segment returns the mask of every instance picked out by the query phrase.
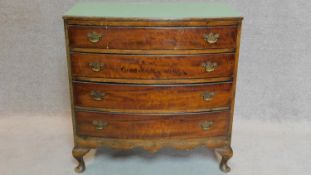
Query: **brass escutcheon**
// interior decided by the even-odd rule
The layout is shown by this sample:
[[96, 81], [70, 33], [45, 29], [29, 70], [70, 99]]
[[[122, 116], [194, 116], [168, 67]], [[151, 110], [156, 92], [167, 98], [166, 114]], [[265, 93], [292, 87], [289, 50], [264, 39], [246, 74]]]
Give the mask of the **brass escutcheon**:
[[89, 66], [94, 72], [98, 72], [101, 71], [104, 65], [103, 63], [93, 62], [91, 62], [90, 61]]
[[105, 128], [108, 124], [106, 121], [97, 120], [93, 120], [92, 123], [94, 127], [98, 130], [101, 130]]
[[204, 37], [205, 41], [206, 41], [211, 44], [213, 44], [217, 42], [220, 36], [219, 34], [215, 33], [216, 34], [212, 33], [208, 33], [210, 34], [205, 34]]
[[203, 94], [203, 98], [205, 101], [209, 101], [212, 100], [215, 95], [215, 93], [213, 92], [204, 92]]
[[91, 98], [97, 101], [99, 101], [103, 99], [105, 95], [105, 93], [93, 90], [90, 92], [90, 96], [93, 97]]
[[88, 40], [93, 43], [97, 43], [98, 42], [102, 39], [102, 35], [95, 32], [91, 32], [87, 34]]
[[205, 121], [200, 124], [200, 125], [203, 131], [204, 129], [205, 131], [210, 129], [214, 123], [213, 121]]
[[215, 71], [215, 70], [218, 65], [216, 62], [205, 62], [207, 63], [202, 63], [202, 67], [204, 68], [206, 72], [211, 72]]

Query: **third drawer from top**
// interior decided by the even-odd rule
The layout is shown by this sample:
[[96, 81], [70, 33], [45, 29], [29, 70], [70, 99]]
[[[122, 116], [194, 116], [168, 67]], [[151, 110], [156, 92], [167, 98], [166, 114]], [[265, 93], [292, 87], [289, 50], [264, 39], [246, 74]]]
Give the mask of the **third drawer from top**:
[[75, 81], [73, 84], [74, 104], [76, 107], [115, 112], [155, 113], [168, 113], [191, 112], [196, 112], [227, 109], [229, 108], [232, 96], [232, 83], [230, 82], [215, 83], [193, 84], [171, 85], [157, 85], [125, 84], [103, 83], [96, 83]]

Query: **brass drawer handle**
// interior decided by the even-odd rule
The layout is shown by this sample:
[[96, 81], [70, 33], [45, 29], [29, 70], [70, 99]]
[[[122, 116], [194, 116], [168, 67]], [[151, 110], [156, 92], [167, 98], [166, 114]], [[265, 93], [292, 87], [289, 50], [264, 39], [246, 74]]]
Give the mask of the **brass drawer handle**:
[[215, 33], [216, 34], [212, 33], [208, 33], [210, 34], [205, 34], [204, 37], [205, 41], [206, 41], [211, 44], [213, 44], [217, 42], [220, 36], [219, 34]]
[[206, 131], [210, 129], [214, 123], [213, 121], [205, 121], [200, 124], [202, 130]]
[[102, 39], [102, 35], [95, 32], [91, 32], [87, 34], [88, 40], [93, 43], [97, 43], [98, 42]]
[[97, 101], [98, 101], [102, 100], [105, 96], [105, 93], [93, 90], [90, 92], [90, 95], [92, 98], [93, 99]]
[[203, 95], [203, 100], [208, 101], [212, 100], [215, 95], [215, 92], [204, 92]]
[[215, 71], [215, 70], [218, 65], [216, 62], [205, 62], [207, 63], [202, 63], [202, 67], [204, 68], [206, 72], [211, 72]]
[[105, 128], [108, 124], [106, 121], [97, 120], [93, 120], [92, 123], [94, 127], [98, 130], [101, 130]]
[[103, 63], [93, 62], [91, 62], [90, 61], [89, 66], [94, 72], [98, 72], [101, 71], [104, 65]]

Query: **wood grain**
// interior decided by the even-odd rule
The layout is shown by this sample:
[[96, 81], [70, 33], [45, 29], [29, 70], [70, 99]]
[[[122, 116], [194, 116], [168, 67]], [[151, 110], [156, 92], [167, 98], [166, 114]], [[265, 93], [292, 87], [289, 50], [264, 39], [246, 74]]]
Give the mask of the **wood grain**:
[[230, 113], [231, 111], [230, 118], [230, 127], [229, 132], [230, 130], [230, 135], [229, 140], [231, 145], [231, 141], [232, 129], [234, 116], [235, 104], [236, 86], [237, 86], [238, 68], [239, 60], [240, 46], [241, 36], [242, 28], [242, 24], [241, 22], [238, 26], [237, 41], [236, 40], [237, 49], [235, 53], [234, 73], [233, 80], [233, 88], [231, 96], [233, 100], [231, 101], [230, 108]]
[[96, 53], [101, 54], [99, 53], [108, 54], [128, 54], [139, 55], [137, 54], [144, 55], [177, 55], [196, 54], [206, 54], [225, 53], [231, 53], [235, 52], [235, 49], [234, 48], [230, 49], [208, 49], [202, 50], [198, 49], [186, 50], [134, 50], [116, 49], [112, 49], [92, 48], [70, 48], [71, 52], [90, 53]]
[[[193, 27], [150, 27], [146, 28], [142, 27], [101, 27], [69, 26], [69, 40], [71, 48], [97, 48], [114, 49], [145, 50], [170, 49], [174, 50], [185, 49], [208, 49], [231, 48], [235, 48], [237, 29], [235, 26], [219, 27], [201, 27], [197, 28]], [[218, 33], [220, 36], [217, 42], [213, 44], [210, 44], [204, 40], [204, 35], [210, 33]], [[95, 32], [103, 36], [101, 40], [97, 43], [91, 43], [88, 39], [87, 35], [92, 32]]]
[[[231, 100], [230, 96], [231, 92], [231, 83], [208, 84], [178, 85], [162, 85], [160, 86], [144, 85], [116, 84], [98, 83], [74, 82], [73, 87], [75, 100], [74, 102], [75, 106], [101, 108], [108, 111], [114, 111], [116, 110], [126, 112], [146, 112], [151, 113], [155, 112], [159, 113], [178, 112], [191, 112], [208, 111], [213, 108], [224, 107], [228, 107]], [[90, 95], [91, 91], [97, 91], [105, 94], [102, 100], [98, 101], [93, 99]], [[211, 100], [207, 101], [203, 99], [203, 94], [206, 92], [212, 92], [216, 94]]]
[[177, 139], [156, 139], [158, 138], [152, 139], [111, 139], [102, 137], [80, 136], [75, 136], [76, 143], [82, 147], [90, 148], [107, 147], [116, 149], [125, 150], [136, 148], [142, 148], [146, 150], [151, 152], [155, 152], [159, 150], [164, 147], [169, 147], [181, 150], [189, 150], [201, 146], [201, 147], [216, 148], [223, 147], [228, 145], [228, 137], [224, 136], [199, 138], [189, 139], [185, 138], [183, 139], [175, 138]]
[[232, 81], [232, 77], [219, 77], [211, 78], [205, 79], [207, 78], [201, 79], [164, 79], [157, 80], [137, 79], [129, 79], [101, 78], [80, 77], [73, 77], [73, 80], [78, 81], [82, 81], [99, 82], [116, 83], [143, 84], [151, 84], [149, 85], [156, 84], [164, 85], [167, 84], [185, 84], [204, 83], [219, 82]]
[[[74, 77], [95, 78], [122, 79], [151, 80], [183, 79], [201, 79], [223, 77], [231, 77], [233, 72], [234, 58], [234, 53], [226, 54], [178, 55], [131, 55], [109, 54], [102, 54], [72, 53], [71, 56], [72, 74]], [[202, 64], [208, 63], [208, 62], [218, 64], [214, 71], [207, 72]], [[92, 70], [90, 63], [97, 63], [102, 65], [101, 70], [97, 71]]]
[[74, 17], [64, 16], [64, 21], [69, 25], [75, 25], [98, 26], [118, 26], [130, 27], [134, 26], [139, 27], [153, 27], [157, 26], [164, 27], [162, 26], [179, 27], [183, 27], [187, 26], [191, 27], [195, 27], [220, 26], [232, 26], [237, 25], [241, 23], [242, 17], [228, 18], [199, 18], [177, 19], [170, 20], [158, 19], [150, 19], [116, 18], [94, 17]]
[[[229, 112], [218, 112], [201, 114], [183, 115], [132, 115], [114, 114], [90, 112], [84, 112], [80, 111], [76, 113], [78, 135], [84, 136], [83, 135], [109, 138], [132, 139], [155, 138], [193, 138], [215, 136], [223, 136], [227, 134], [229, 123]], [[100, 130], [96, 129], [92, 123], [94, 120], [107, 122], [107, 126]], [[204, 130], [201, 128], [201, 124], [206, 121], [213, 122], [212, 126], [208, 130]]]

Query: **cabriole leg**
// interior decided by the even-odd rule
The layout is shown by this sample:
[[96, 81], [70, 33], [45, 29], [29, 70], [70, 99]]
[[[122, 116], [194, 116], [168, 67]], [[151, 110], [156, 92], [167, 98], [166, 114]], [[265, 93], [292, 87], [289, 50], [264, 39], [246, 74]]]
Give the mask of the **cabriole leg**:
[[220, 153], [221, 159], [219, 167], [221, 171], [226, 172], [230, 172], [231, 168], [229, 167], [227, 163], [229, 159], [233, 156], [233, 151], [231, 147], [232, 146], [227, 146], [225, 147], [216, 149], [216, 151], [219, 155]]
[[74, 147], [72, 151], [72, 154], [74, 158], [78, 161], [78, 165], [75, 169], [75, 172], [80, 173], [84, 171], [85, 169], [85, 165], [83, 157], [84, 156], [91, 150], [87, 148], [84, 148]]

